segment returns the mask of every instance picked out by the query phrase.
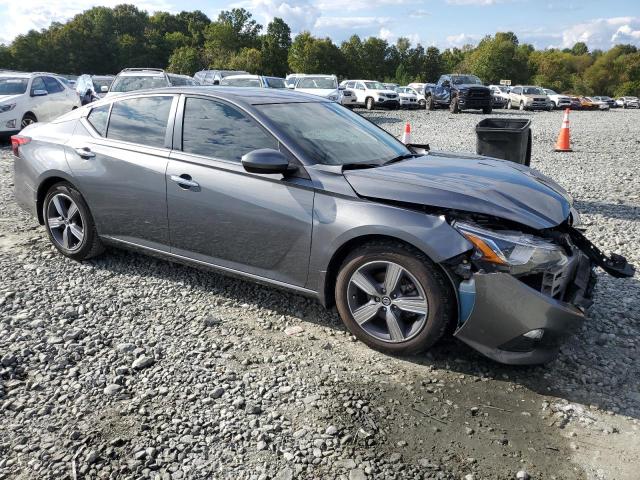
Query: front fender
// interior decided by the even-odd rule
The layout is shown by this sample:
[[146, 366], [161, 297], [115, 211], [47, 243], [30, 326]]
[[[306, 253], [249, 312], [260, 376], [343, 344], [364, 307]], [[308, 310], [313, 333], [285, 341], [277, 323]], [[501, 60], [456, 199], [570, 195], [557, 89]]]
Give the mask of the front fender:
[[339, 197], [317, 193], [314, 206], [313, 233], [307, 288], [320, 292], [324, 292], [326, 273], [335, 254], [345, 245], [355, 239], [372, 236], [394, 238], [409, 244], [423, 252], [433, 261], [438, 263], [470, 250], [473, 246], [441, 217], [390, 205], [353, 197]]

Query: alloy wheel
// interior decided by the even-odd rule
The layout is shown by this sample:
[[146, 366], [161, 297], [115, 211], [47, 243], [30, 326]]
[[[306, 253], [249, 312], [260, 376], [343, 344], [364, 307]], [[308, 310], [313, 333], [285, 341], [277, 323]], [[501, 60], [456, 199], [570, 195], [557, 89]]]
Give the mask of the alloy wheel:
[[51, 197], [46, 209], [47, 225], [55, 242], [64, 249], [70, 252], [77, 251], [81, 247], [84, 237], [84, 227], [85, 223], [75, 201], [65, 194], [58, 193]]
[[404, 342], [416, 336], [423, 328], [426, 323], [429, 310], [427, 298], [423, 288], [414, 276], [407, 270], [394, 262], [384, 261], [375, 261], [364, 264], [353, 273], [349, 281], [347, 294], [350, 312], [356, 322], [367, 334], [385, 342], [392, 343]]
[[29, 116], [25, 116], [22, 120], [21, 123], [21, 127], [24, 128], [34, 123], [36, 123], [35, 119]]

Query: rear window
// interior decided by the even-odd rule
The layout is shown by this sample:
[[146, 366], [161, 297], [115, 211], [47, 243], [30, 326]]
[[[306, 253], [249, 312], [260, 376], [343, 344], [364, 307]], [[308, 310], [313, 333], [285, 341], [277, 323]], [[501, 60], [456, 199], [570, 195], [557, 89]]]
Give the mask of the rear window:
[[337, 80], [333, 77], [306, 77], [300, 79], [297, 84], [297, 88], [314, 89], [337, 89]]
[[110, 90], [113, 92], [127, 92], [145, 89], [158, 88], [169, 86], [167, 79], [164, 75], [153, 75], [134, 76], [128, 75], [126, 76], [119, 76], [114, 80]]
[[87, 117], [88, 121], [99, 134], [104, 137], [106, 135], [109, 113], [110, 104], [106, 104], [92, 109]]
[[50, 94], [58, 93], [64, 90], [64, 88], [60, 82], [59, 83], [56, 79], [46, 76], [48, 77], [43, 77], [47, 92]]
[[0, 79], [0, 95], [12, 95], [21, 94], [25, 93], [28, 85], [28, 78], [20, 78], [4, 77]]
[[269, 88], [283, 88], [281, 89], [287, 88], [284, 79], [276, 77], [269, 77], [265, 80]]
[[250, 87], [262, 87], [261, 83], [259, 79], [243, 78], [224, 78], [218, 83], [222, 86]]
[[173, 97], [169, 96], [154, 96], [150, 97], [133, 98], [115, 102], [113, 106], [107, 132], [107, 138], [156, 147], [164, 147], [168, 119]]

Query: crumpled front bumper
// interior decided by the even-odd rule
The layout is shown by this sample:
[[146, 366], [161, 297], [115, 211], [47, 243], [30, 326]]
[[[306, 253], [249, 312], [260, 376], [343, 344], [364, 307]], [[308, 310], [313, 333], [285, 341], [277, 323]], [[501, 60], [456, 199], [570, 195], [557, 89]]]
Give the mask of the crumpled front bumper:
[[[570, 303], [557, 300], [530, 287], [507, 273], [475, 273], [467, 285], [473, 285], [465, 292], [461, 292], [461, 311], [463, 323], [453, 335], [486, 356], [501, 363], [518, 365], [546, 363], [556, 357], [562, 341], [569, 335], [579, 329], [585, 317], [583, 311]], [[534, 348], [522, 350], [513, 347], [524, 334], [537, 329], [544, 329], [543, 338], [538, 342], [532, 342]], [[584, 291], [578, 294], [589, 296], [587, 291], [593, 286], [590, 267], [589, 274]]]

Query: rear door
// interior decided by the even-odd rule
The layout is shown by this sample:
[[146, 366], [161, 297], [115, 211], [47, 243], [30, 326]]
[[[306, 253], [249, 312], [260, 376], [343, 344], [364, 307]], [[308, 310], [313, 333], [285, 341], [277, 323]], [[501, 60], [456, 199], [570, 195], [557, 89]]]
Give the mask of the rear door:
[[164, 94], [158, 94], [128, 98], [94, 107], [80, 123], [72, 140], [68, 145], [67, 158], [79, 188], [85, 197], [94, 217], [99, 233], [110, 239], [164, 251], [169, 250], [165, 175], [169, 158], [177, 96]]
[[177, 136], [167, 171], [167, 201], [172, 253], [202, 262], [291, 285], [302, 286], [306, 283], [311, 237], [314, 192], [309, 179], [299, 178], [285, 178], [281, 175], [251, 174], [245, 171], [240, 161], [242, 155], [258, 148], [281, 149], [278, 141], [246, 112], [223, 101], [206, 97], [188, 96], [180, 106], [176, 119]]

